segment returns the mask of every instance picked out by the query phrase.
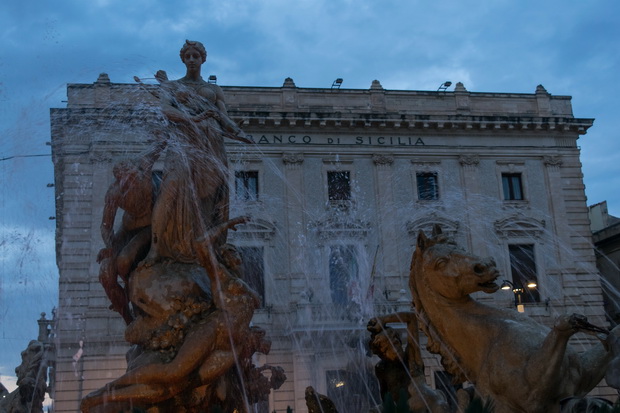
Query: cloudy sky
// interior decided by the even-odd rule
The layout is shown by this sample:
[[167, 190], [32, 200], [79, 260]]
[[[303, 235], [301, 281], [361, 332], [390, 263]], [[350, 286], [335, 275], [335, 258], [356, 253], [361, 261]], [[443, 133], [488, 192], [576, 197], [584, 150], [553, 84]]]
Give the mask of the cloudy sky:
[[589, 205], [607, 200], [611, 214], [620, 216], [620, 82], [615, 78], [620, 72], [620, 30], [617, 25], [620, 3], [616, 0], [487, 0], [379, 0], [161, 0], [3, 0], [0, 5], [0, 331], [0, 381], [9, 386], [20, 353], [37, 333], [36, 320], [41, 312], [50, 312], [57, 302], [57, 275], [54, 252], [54, 192], [45, 185], [53, 181], [49, 142], [49, 107], [62, 107], [67, 83], [93, 83], [101, 72], [107, 72], [113, 82], [132, 83], [134, 74], [144, 79], [163, 68], [173, 79], [185, 74], [177, 52], [186, 38], [204, 42], [210, 54], [202, 75], [216, 74], [220, 85], [281, 86], [286, 77], [293, 77], [298, 87], [329, 87], [338, 76], [344, 79], [343, 88], [369, 88], [375, 78], [387, 89], [436, 90], [443, 81], [462, 82], [469, 91], [533, 93], [540, 83], [553, 95], [572, 95], [575, 117], [597, 118], [589, 132], [579, 140]]

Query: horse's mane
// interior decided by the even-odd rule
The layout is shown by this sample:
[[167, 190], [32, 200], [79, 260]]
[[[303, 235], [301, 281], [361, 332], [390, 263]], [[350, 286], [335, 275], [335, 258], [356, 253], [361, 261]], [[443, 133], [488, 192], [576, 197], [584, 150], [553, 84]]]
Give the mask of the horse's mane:
[[[461, 383], [468, 380], [467, 373], [462, 368], [460, 357], [452, 347], [445, 342], [429, 318], [420, 298], [417, 274], [421, 274], [423, 270], [422, 266], [423, 256], [422, 248], [419, 244], [413, 254], [410, 270], [410, 287], [414, 305], [419, 322], [420, 327], [427, 337], [427, 350], [434, 354], [439, 354], [441, 357], [441, 363], [445, 370], [453, 376], [453, 383]], [[440, 228], [437, 226], [433, 228], [433, 234], [432, 238], [425, 238], [424, 249], [427, 249], [439, 244], [452, 245], [456, 246], [456, 242], [451, 238], [442, 234]], [[421, 230], [420, 236], [424, 236]]]

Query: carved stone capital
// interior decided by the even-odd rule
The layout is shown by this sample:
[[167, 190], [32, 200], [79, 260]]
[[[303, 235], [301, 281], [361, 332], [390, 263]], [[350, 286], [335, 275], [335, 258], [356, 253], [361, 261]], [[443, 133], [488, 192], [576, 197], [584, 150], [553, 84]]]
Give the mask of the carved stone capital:
[[459, 163], [463, 166], [468, 166], [473, 167], [478, 166], [480, 161], [479, 159], [479, 155], [474, 154], [476, 155], [460, 155], [459, 158]]
[[562, 157], [558, 155], [549, 155], [543, 157], [543, 162], [546, 166], [551, 167], [558, 167], [562, 166], [563, 162]]
[[284, 153], [282, 156], [282, 160], [285, 165], [290, 166], [298, 166], [302, 164], [304, 160], [303, 154], [299, 153]]
[[390, 166], [392, 165], [394, 161], [394, 157], [391, 155], [377, 154], [373, 154], [372, 159], [375, 165], [380, 166], [378, 165], [386, 166]]

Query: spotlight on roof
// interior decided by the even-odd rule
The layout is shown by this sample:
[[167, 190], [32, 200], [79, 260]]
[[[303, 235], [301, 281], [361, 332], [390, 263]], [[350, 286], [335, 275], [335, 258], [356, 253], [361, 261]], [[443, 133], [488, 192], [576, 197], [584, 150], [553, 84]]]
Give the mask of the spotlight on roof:
[[334, 89], [334, 88], [339, 89], [342, 83], [343, 83], [343, 79], [341, 78], [337, 78], [332, 84], [331, 88]]
[[443, 83], [442, 83], [439, 87], [437, 91], [441, 91], [445, 92], [449, 86], [450, 87], [452, 84], [452, 82], [451, 81], [447, 81]]
[[208, 83], [212, 84], [216, 84], [217, 83], [217, 79], [216, 75], [210, 75], [208, 78]]

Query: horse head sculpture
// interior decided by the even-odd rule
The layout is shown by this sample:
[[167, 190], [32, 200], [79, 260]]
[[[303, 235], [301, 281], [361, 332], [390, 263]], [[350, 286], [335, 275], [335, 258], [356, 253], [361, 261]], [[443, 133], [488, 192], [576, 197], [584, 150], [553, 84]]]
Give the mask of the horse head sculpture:
[[500, 274], [496, 267], [495, 261], [491, 258], [481, 258], [467, 252], [461, 248], [450, 238], [442, 234], [440, 227], [436, 226], [432, 238], [428, 238], [421, 231], [417, 240], [417, 247], [412, 260], [412, 269], [419, 277], [410, 277], [410, 286], [412, 291], [417, 291], [415, 283], [419, 281], [427, 283], [431, 290], [447, 300], [461, 300], [475, 292], [482, 291], [486, 293], [494, 293], [500, 288], [495, 282]]

